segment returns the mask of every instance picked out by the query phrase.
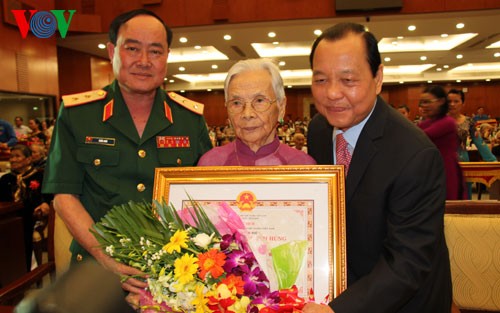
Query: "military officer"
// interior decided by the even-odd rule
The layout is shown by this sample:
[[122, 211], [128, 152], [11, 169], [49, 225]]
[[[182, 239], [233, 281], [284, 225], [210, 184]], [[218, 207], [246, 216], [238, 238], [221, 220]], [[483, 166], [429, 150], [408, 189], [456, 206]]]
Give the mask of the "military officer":
[[[172, 33], [160, 18], [150, 11], [142, 9], [123, 13], [110, 24], [108, 52], [116, 79], [111, 85], [99, 90], [64, 96], [54, 132], [43, 185], [44, 192], [55, 194], [55, 208], [75, 239], [71, 247], [74, 262], [83, 260], [90, 254], [101, 264], [116, 273], [129, 276], [141, 274], [138, 270], [115, 261], [103, 253], [89, 229], [113, 206], [131, 201], [152, 200], [154, 172], [155, 167], [194, 166], [201, 155], [211, 148], [211, 144], [203, 115], [203, 105], [184, 98], [174, 93], [167, 93], [160, 88], [166, 74], [167, 60]], [[130, 277], [121, 285], [125, 290], [134, 293], [145, 287], [147, 283]]]

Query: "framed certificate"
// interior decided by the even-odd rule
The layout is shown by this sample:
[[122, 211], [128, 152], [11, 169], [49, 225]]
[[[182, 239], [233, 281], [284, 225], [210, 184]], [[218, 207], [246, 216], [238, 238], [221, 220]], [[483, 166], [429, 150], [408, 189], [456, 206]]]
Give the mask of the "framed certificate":
[[306, 165], [304, 166], [258, 166], [246, 167], [234, 166], [163, 168], [156, 169], [153, 195], [154, 199], [172, 204], [177, 210], [191, 204], [190, 197], [204, 207], [223, 202], [230, 206], [241, 218], [245, 226], [249, 243], [261, 266], [270, 280], [272, 289], [276, 289], [281, 278], [273, 266], [275, 262], [274, 258], [283, 247], [287, 249], [284, 255], [288, 258], [286, 265], [296, 267], [294, 280], [300, 295], [307, 298], [312, 287], [318, 302], [328, 296], [333, 299], [347, 287], [346, 270], [345, 214], [344, 178], [343, 167], [334, 165]]

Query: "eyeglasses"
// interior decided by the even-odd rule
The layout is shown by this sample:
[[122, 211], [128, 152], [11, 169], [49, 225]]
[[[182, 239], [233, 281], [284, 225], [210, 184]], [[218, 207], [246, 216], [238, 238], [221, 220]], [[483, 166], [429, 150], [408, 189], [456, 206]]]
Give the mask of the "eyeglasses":
[[419, 105], [424, 105], [433, 103], [438, 101], [441, 99], [423, 99], [419, 101]]
[[[254, 110], [258, 112], [262, 112], [266, 111], [270, 108], [271, 104], [275, 103], [278, 99], [271, 100], [263, 96], [258, 96], [250, 102], [251, 106]], [[240, 98], [236, 98], [230, 100], [226, 102], [226, 106], [229, 112], [236, 114], [243, 112], [245, 107], [248, 102]]]

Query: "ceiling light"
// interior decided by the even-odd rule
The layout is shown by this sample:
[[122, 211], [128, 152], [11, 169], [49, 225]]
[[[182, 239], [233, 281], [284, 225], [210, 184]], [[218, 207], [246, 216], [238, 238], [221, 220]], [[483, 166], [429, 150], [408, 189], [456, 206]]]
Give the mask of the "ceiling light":
[[182, 66], [177, 69], [180, 71], [185, 71], [185, 67], [182, 67]]
[[198, 50], [201, 49], [201, 46], [197, 45], [193, 47], [195, 48], [194, 49]]
[[428, 80], [427, 83], [432, 83], [433, 81], [432, 80]]
[[494, 57], [500, 57], [500, 52], [496, 52], [495, 54], [494, 52]]
[[442, 71], [442, 68], [436, 68], [436, 71]]
[[232, 37], [229, 35], [227, 34], [223, 36], [224, 40], [228, 40], [226, 41], [231, 40]]
[[384, 71], [383, 69], [384, 76], [387, 75], [412, 75], [419, 74], [428, 69], [436, 65], [434, 64], [424, 64], [420, 65], [411, 65], [389, 66], [384, 66]]
[[99, 43], [98, 46], [99, 49], [105, 49], [106, 47], [106, 45], [102, 43]]
[[306, 78], [310, 79], [312, 76], [312, 71], [309, 69], [303, 69], [301, 70], [286, 70], [281, 72], [281, 76], [282, 76], [284, 80], [287, 79], [291, 79]]
[[459, 54], [457, 55], [456, 56], [457, 59], [462, 59], [463, 57], [463, 55], [461, 54]]
[[500, 41], [496, 41], [498, 42], [495, 42], [486, 47], [486, 48], [490, 49], [491, 48], [500, 48]]
[[201, 61], [216, 60], [228, 60], [229, 58], [214, 47], [212, 46], [204, 46], [201, 54], [198, 49], [191, 47], [179, 48], [175, 48], [171, 49], [169, 55], [168, 59], [168, 63], [180, 63]]
[[465, 26], [464, 23], [458, 23], [457, 25], [456, 23], [456, 28], [459, 29], [465, 28], [463, 27]]
[[310, 42], [288, 42], [284, 43], [281, 43], [279, 47], [269, 43], [251, 43], [252, 46], [257, 53], [260, 57], [277, 58], [282, 58], [288, 56], [309, 56], [311, 49]]
[[165, 76], [164, 81], [167, 81], [167, 78]]
[[456, 82], [459, 83], [462, 81], [459, 79], [457, 79]]
[[272, 32], [269, 32], [268, 35], [268, 37], [272, 38], [276, 37], [276, 33]]
[[411, 31], [412, 31], [416, 30], [416, 26], [414, 25], [410, 25], [409, 27], [408, 25], [408, 30]]
[[427, 57], [426, 56], [422, 56], [421, 55], [420, 60], [423, 61], [427, 60]]
[[447, 38], [448, 36], [448, 34], [444, 33], [440, 35], [442, 38]]
[[469, 64], [456, 67], [455, 68], [450, 70], [449, 73], [455, 74], [458, 73], [462, 74], [465, 73], [473, 73], [496, 72], [496, 73], [500, 72], [500, 62], [494, 62], [490, 63], [481, 63]]
[[174, 77], [194, 84], [201, 83], [212, 82], [210, 83], [218, 82], [223, 83], [226, 77], [227, 73], [211, 73], [209, 74], [198, 75], [190, 74], [175, 74]]
[[404, 84], [404, 81], [399, 81], [399, 84]]
[[391, 58], [389, 57], [385, 57], [384, 60], [386, 62], [390, 62], [391, 60]]
[[207, 92], [211, 92], [213, 90], [209, 88], [208, 90], [207, 88]]
[[289, 88], [292, 88], [292, 86], [290, 85], [286, 86]]
[[463, 34], [450, 35], [446, 39], [436, 35], [432, 36], [411, 36], [397, 41], [397, 45], [394, 45], [395, 37], [386, 37], [381, 39], [378, 45], [379, 51], [382, 53], [399, 52], [422, 51], [448, 51], [477, 36], [477, 33], [467, 33]]
[[185, 90], [180, 90], [180, 93], [185, 93]]
[[449, 65], [444, 65], [443, 68], [447, 69], [448, 67], [449, 69]]
[[185, 37], [180, 37], [179, 40], [181, 43], [185, 43], [189, 40]]
[[319, 29], [315, 29], [317, 30], [313, 30], [315, 31], [313, 32], [316, 36], [320, 36], [322, 33], [323, 32]]
[[488, 78], [489, 79], [485, 79], [485, 81], [490, 82], [492, 80]]
[[285, 61], [281, 61], [277, 64], [280, 66], [285, 66], [286, 64], [286, 62]]
[[400, 40], [404, 38], [403, 36], [397, 36], [397, 39]]
[[174, 79], [170, 79], [169, 82], [170, 83], [174, 83], [176, 81]]
[[214, 64], [210, 67], [213, 69], [218, 69], [218, 65]]

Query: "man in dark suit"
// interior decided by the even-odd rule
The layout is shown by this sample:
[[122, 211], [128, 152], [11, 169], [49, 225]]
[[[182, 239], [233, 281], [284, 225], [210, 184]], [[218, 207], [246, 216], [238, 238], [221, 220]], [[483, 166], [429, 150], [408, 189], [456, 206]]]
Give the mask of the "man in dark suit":
[[348, 288], [327, 305], [307, 304], [303, 312], [370, 313], [450, 312], [452, 293], [449, 259], [443, 229], [444, 212], [446, 192], [443, 162], [437, 149], [422, 132], [378, 96], [382, 88], [383, 70], [375, 37], [358, 24], [342, 23], [328, 29], [314, 41], [310, 58], [313, 73], [312, 92], [319, 114], [310, 123], [308, 135], [308, 151], [319, 164], [337, 164], [334, 150], [336, 146], [336, 134], [341, 133], [347, 142], [351, 159], [346, 177], [346, 224]]

